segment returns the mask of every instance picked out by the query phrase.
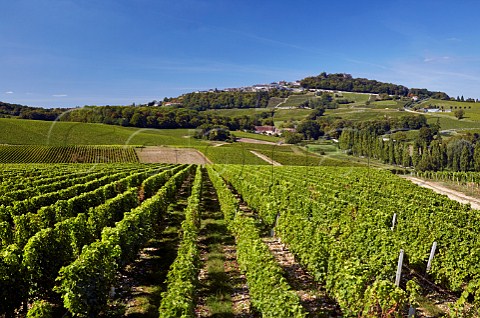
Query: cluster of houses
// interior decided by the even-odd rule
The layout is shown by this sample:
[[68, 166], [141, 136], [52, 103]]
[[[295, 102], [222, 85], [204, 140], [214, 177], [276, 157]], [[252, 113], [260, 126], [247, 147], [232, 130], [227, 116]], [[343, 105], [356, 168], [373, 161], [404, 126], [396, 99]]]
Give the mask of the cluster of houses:
[[285, 132], [287, 131], [290, 132], [296, 132], [296, 129], [294, 128], [278, 128], [274, 126], [255, 126], [255, 133], [259, 134], [270, 135], [281, 135]]
[[234, 88], [227, 88], [220, 90], [215, 89], [211, 89], [207, 91], [198, 91], [195, 93], [202, 93], [219, 91], [228, 92], [267, 92], [274, 89], [279, 90], [285, 90], [295, 92], [302, 92], [305, 90], [301, 86], [300, 81], [291, 82], [282, 81], [278, 82], [274, 82], [267, 84], [257, 84], [250, 86]]

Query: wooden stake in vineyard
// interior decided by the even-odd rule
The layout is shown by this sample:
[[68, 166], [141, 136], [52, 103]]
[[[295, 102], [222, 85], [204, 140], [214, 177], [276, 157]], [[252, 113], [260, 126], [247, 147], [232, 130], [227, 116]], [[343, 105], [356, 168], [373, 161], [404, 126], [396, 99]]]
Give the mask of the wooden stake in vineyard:
[[430, 271], [431, 267], [431, 264], [436, 250], [437, 244], [437, 243], [435, 240], [432, 245], [431, 251], [430, 254], [427, 265], [426, 270], [426, 272]]
[[391, 229], [393, 232], [396, 223], [396, 219], [397, 215], [395, 212], [392, 219], [392, 224]]
[[403, 263], [404, 251], [402, 248], [400, 251], [397, 268], [395, 284], [398, 288], [400, 285], [401, 275]]

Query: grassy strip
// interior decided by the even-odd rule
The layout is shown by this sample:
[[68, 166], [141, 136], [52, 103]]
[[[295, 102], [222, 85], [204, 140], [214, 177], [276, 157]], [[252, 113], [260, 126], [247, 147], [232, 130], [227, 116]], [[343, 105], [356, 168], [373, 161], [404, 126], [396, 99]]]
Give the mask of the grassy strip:
[[300, 300], [298, 296], [291, 288], [283, 277], [281, 268], [270, 253], [267, 246], [261, 240], [255, 221], [251, 218], [242, 215], [238, 210], [238, 202], [231, 192], [227, 189], [219, 174], [209, 167], [209, 175], [216, 189], [222, 211], [223, 211], [229, 227], [235, 237], [237, 245], [237, 257], [241, 270], [245, 273], [253, 305], [262, 313], [262, 317], [306, 317], [306, 312], [300, 304]]
[[177, 253], [177, 257], [172, 265], [167, 277], [168, 286], [167, 291], [162, 294], [162, 299], [159, 310], [160, 317], [194, 317], [195, 299], [195, 291], [198, 285], [199, 259], [199, 250], [197, 246], [197, 242], [199, 227], [199, 205], [201, 196], [202, 184], [202, 174], [201, 167], [198, 165], [194, 183], [185, 213], [185, 219], [182, 223], [183, 235], [183, 239]]
[[200, 290], [201, 298], [197, 307], [197, 313], [203, 316], [204, 311], [211, 317], [233, 317], [232, 294], [232, 281], [225, 271], [226, 256], [224, 250], [225, 245], [234, 245], [233, 238], [229, 233], [224, 219], [216, 198], [215, 191], [211, 182], [207, 182], [204, 191], [203, 210], [200, 235], [200, 242], [205, 252], [204, 259], [204, 273], [207, 275], [200, 275], [203, 279], [200, 280], [201, 288]]
[[[219, 233], [218, 238], [212, 237], [212, 241], [220, 241], [209, 245], [209, 252], [207, 255], [207, 263], [206, 263], [209, 282], [208, 289], [213, 292], [208, 298], [206, 303], [210, 313], [213, 317], [228, 316], [232, 316], [231, 286], [224, 268], [225, 258], [222, 242], [226, 233]], [[223, 220], [217, 220], [213, 222], [218, 227], [222, 227]]]

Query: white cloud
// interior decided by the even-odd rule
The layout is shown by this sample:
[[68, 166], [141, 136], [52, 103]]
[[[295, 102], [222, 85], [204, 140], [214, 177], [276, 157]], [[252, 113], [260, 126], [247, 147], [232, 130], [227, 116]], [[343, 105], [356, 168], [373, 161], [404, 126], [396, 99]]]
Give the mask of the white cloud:
[[14, 94], [14, 92], [12, 91], [6, 91], [5, 94]]
[[55, 94], [51, 96], [55, 97], [66, 97], [69, 95], [65, 94]]
[[440, 57], [429, 57], [424, 59], [424, 61], [425, 63], [436, 62], [448, 61], [451, 60], [451, 57], [447, 56], [444, 56]]
[[446, 39], [447, 41], [456, 42], [461, 42], [462, 40], [458, 38], [454, 37], [451, 37]]

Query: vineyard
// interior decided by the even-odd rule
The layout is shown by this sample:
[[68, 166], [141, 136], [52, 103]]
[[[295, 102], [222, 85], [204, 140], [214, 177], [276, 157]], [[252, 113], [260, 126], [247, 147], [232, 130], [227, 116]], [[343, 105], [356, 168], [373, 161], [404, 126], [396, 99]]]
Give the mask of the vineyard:
[[[175, 243], [158, 279], [148, 283], [159, 287], [156, 300], [151, 305], [149, 317], [207, 317], [212, 316], [251, 317], [402, 317], [415, 307], [422, 316], [429, 316], [427, 305], [442, 304], [436, 309], [453, 317], [476, 316], [479, 303], [480, 272], [479, 215], [469, 208], [413, 184], [386, 171], [364, 168], [220, 165], [116, 164], [28, 164], [4, 165], [0, 183], [0, 317], [125, 317], [127, 309], [118, 305], [128, 303], [128, 288], [142, 272], [132, 270], [154, 241], [162, 242], [173, 233]], [[207, 263], [216, 258], [227, 264], [227, 244], [234, 253], [230, 264], [239, 270], [214, 274]], [[277, 253], [294, 254], [291, 261], [303, 274], [292, 273]], [[404, 254], [403, 270], [400, 277], [397, 264], [401, 249]], [[216, 296], [226, 309], [215, 309], [210, 300]], [[309, 297], [300, 282], [306, 279], [311, 279]], [[217, 211], [220, 219], [214, 222], [210, 215]], [[222, 242], [215, 255], [211, 251], [218, 242]], [[272, 241], [282, 245], [276, 253]], [[436, 249], [432, 255], [431, 248], [435, 241]], [[132, 275], [127, 285], [125, 278]]]
[[87, 145], [83, 146], [76, 145], [68, 146], [54, 146], [32, 145], [0, 145], [0, 163], [116, 163], [128, 163], [139, 162], [135, 152], [135, 148], [131, 146], [91, 146]]

